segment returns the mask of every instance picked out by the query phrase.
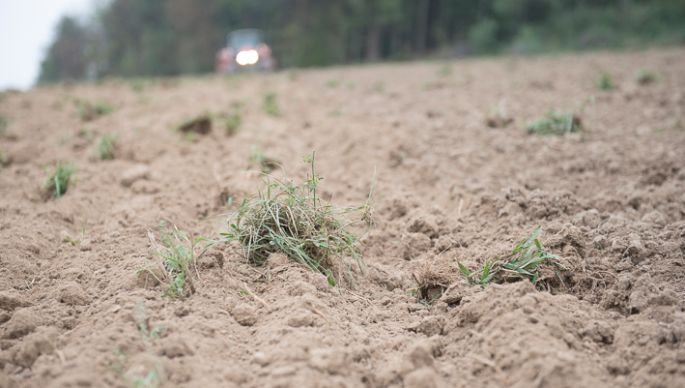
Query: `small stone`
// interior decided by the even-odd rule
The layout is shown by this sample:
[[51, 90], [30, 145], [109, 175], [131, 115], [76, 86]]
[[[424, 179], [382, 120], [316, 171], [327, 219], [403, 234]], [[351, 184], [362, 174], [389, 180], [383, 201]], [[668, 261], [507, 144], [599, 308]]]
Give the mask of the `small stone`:
[[64, 284], [60, 289], [58, 293], [58, 300], [62, 303], [69, 305], [76, 306], [80, 306], [89, 304], [90, 300], [88, 296], [81, 286], [75, 282], [71, 281]]
[[150, 169], [147, 165], [139, 164], [130, 168], [123, 172], [121, 176], [120, 183], [125, 187], [129, 187], [135, 182], [142, 179], [147, 179], [150, 173]]
[[184, 305], [181, 305], [175, 309], [174, 314], [178, 317], [183, 317], [187, 316], [190, 312], [190, 308]]
[[252, 360], [255, 363], [261, 366], [262, 367], [269, 365], [271, 361], [270, 360], [266, 353], [259, 351], [254, 353]]

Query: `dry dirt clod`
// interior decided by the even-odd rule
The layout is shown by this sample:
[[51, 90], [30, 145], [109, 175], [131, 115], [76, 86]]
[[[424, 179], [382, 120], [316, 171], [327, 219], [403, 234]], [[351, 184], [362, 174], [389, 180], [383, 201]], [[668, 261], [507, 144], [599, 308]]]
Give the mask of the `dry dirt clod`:
[[403, 237], [402, 242], [402, 257], [406, 260], [410, 260], [414, 259], [418, 257], [422, 254], [430, 251], [432, 247], [432, 242], [429, 236], [425, 234], [421, 233], [408, 233]]
[[441, 335], [444, 334], [445, 322], [445, 318], [438, 316], [430, 316], [424, 318], [419, 322], [407, 328], [411, 331], [424, 334], [427, 336]]
[[89, 304], [90, 300], [87, 294], [84, 290], [78, 283], [72, 281], [64, 284], [60, 287], [58, 294], [58, 300], [62, 303], [69, 305], [76, 306], [80, 306]]
[[17, 365], [27, 368], [31, 368], [38, 357], [44, 354], [50, 354], [54, 352], [55, 348], [55, 341], [58, 335], [57, 329], [53, 327], [43, 327], [36, 332], [28, 335], [24, 338], [23, 342], [15, 347], [13, 357], [13, 362]]
[[195, 118], [188, 120], [180, 125], [179, 124], [178, 130], [184, 134], [193, 133], [204, 135], [208, 134], [212, 128], [212, 121], [210, 115], [202, 115]]
[[289, 318], [287, 322], [289, 326], [297, 328], [304, 327], [317, 326], [319, 325], [319, 321], [316, 315], [312, 312], [308, 310], [303, 308], [299, 308], [292, 313]]
[[403, 380], [405, 388], [439, 388], [444, 386], [444, 383], [440, 377], [434, 369], [426, 367], [422, 367], [411, 372], [406, 375]]
[[23, 308], [15, 311], [9, 321], [5, 323], [2, 338], [13, 339], [22, 337], [34, 331], [38, 324], [39, 318], [34, 312], [27, 308]]
[[309, 364], [313, 367], [331, 374], [340, 374], [348, 363], [347, 353], [338, 349], [315, 349], [310, 352], [310, 357]]
[[120, 181], [121, 185], [125, 187], [130, 187], [137, 181], [149, 178], [150, 174], [150, 168], [146, 165], [142, 164], [138, 164], [124, 171], [121, 176]]
[[24, 307], [28, 305], [24, 298], [18, 293], [14, 291], [0, 291], [0, 310], [12, 311], [18, 307]]
[[163, 342], [159, 351], [159, 355], [164, 356], [170, 358], [176, 358], [191, 355], [194, 353], [187, 344], [182, 338], [175, 337], [173, 338], [165, 338]]
[[238, 323], [243, 326], [252, 326], [257, 323], [258, 318], [258, 314], [256, 308], [249, 304], [245, 303], [241, 303], [236, 306], [232, 309], [231, 314]]
[[486, 125], [490, 128], [504, 128], [510, 125], [514, 121], [512, 117], [498, 115], [494, 115], [486, 118]]

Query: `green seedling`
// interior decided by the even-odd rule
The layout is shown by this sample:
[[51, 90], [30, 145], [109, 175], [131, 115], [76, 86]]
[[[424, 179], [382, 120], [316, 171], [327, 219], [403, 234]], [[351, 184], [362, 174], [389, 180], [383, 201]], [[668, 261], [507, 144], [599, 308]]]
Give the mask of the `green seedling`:
[[528, 125], [527, 130], [529, 134], [548, 135], [561, 135], [578, 132], [583, 129], [580, 118], [575, 113], [562, 113], [551, 111], [547, 113], [545, 117]]
[[277, 117], [281, 115], [277, 100], [277, 97], [275, 93], [268, 93], [264, 96], [263, 103], [263, 109], [269, 116]]
[[136, 79], [131, 81], [130, 85], [132, 90], [136, 93], [142, 93], [144, 90], [146, 86], [145, 81], [141, 79]]
[[444, 63], [446, 64], [441, 65], [437, 72], [438, 76], [442, 78], [445, 78], [451, 75], [453, 71], [452, 66], [452, 65], [448, 63]]
[[85, 122], [91, 121], [108, 114], [112, 112], [113, 108], [108, 104], [104, 102], [97, 102], [93, 103], [85, 100], [76, 99], [75, 102], [78, 112], [80, 119]]
[[322, 179], [316, 171], [314, 153], [305, 160], [310, 165], [310, 171], [304, 183], [298, 185], [290, 181], [283, 181], [269, 176], [265, 176], [265, 187], [258, 195], [244, 200], [239, 209], [229, 217], [229, 230], [221, 235], [224, 242], [237, 241], [242, 247], [244, 257], [253, 265], [263, 265], [271, 253], [282, 252], [291, 259], [325, 275], [330, 285], [335, 286], [341, 278], [344, 259], [353, 258], [361, 271], [363, 268], [362, 255], [357, 245], [358, 238], [349, 228], [354, 224], [363, 222], [353, 220], [355, 213], [369, 225], [371, 193], [366, 204], [361, 206], [340, 208], [332, 206], [319, 197], [318, 187]]
[[0, 150], [0, 168], [8, 166], [11, 162], [10, 157], [6, 156], [2, 150], [1, 148]]
[[224, 121], [226, 133], [227, 135], [231, 136], [235, 135], [238, 131], [242, 122], [242, 117], [240, 112], [234, 112], [225, 117]]
[[149, 318], [146, 313], [144, 304], [137, 304], [134, 308], [133, 315], [139, 332], [145, 343], [149, 344], [160, 338], [160, 335], [164, 332], [165, 328], [163, 326], [159, 326], [151, 327]]
[[508, 115], [505, 105], [504, 101], [501, 101], [495, 109], [492, 109], [490, 115], [486, 119], [486, 125], [490, 128], [503, 128], [509, 126], [514, 121], [513, 118]]
[[611, 74], [607, 72], [602, 72], [598, 78], [596, 82], [596, 85], [599, 89], [604, 91], [613, 90], [615, 87], [613, 80], [613, 78]]
[[336, 88], [340, 85], [340, 82], [338, 80], [332, 79], [327, 81], [326, 86], [331, 89], [335, 89]]
[[9, 125], [9, 119], [3, 115], [0, 114], [0, 137], [2, 137], [6, 135], [7, 129]]
[[529, 236], [516, 244], [509, 255], [490, 261], [486, 261], [480, 269], [475, 270], [471, 270], [462, 264], [458, 263], [460, 273], [472, 284], [476, 284], [485, 287], [493, 282], [500, 283], [509, 282], [524, 279], [528, 279], [538, 288], [541, 284], [541, 270], [545, 267], [550, 267], [556, 269], [565, 269], [559, 261], [559, 257], [546, 251], [539, 240], [539, 236], [542, 229], [538, 226]]
[[161, 380], [156, 370], [152, 370], [143, 376], [135, 377], [131, 382], [131, 386], [134, 388], [158, 388], [161, 384]]
[[238, 102], [232, 103], [231, 109], [229, 113], [223, 117], [226, 134], [229, 136], [235, 135], [239, 130], [242, 123], [242, 103]]
[[122, 380], [126, 386], [133, 388], [156, 388], [160, 387], [161, 383], [160, 375], [159, 371], [161, 367], [157, 362], [151, 371], [146, 369], [138, 370], [128, 375], [126, 373], [126, 366], [128, 362], [128, 357], [124, 351], [120, 348], [116, 348], [113, 354], [114, 359], [111, 364], [111, 369], [115, 376], [116, 376]]
[[657, 74], [651, 71], [644, 69], [640, 69], [636, 74], [635, 78], [636, 82], [640, 85], [647, 85], [655, 83], [658, 79], [658, 78]]
[[75, 171], [75, 167], [70, 164], [66, 164], [58, 163], [53, 171], [44, 183], [44, 188], [47, 195], [53, 198], [59, 198], [64, 195], [67, 191], [71, 177]]
[[116, 141], [113, 135], [106, 134], [102, 136], [98, 142], [96, 151], [98, 156], [100, 160], [109, 160], [114, 159], [114, 153], [116, 146]]
[[[163, 224], [160, 229], [160, 240], [158, 243], [153, 234], [149, 233], [150, 240], [155, 247], [157, 256], [162, 260], [162, 265], [164, 269], [166, 278], [169, 284], [168, 288], [164, 295], [171, 298], [181, 298], [186, 297], [194, 292], [194, 287], [191, 280], [191, 269], [195, 264], [196, 255], [195, 251], [197, 239], [192, 239], [185, 233], [181, 231], [175, 226], [170, 228]], [[156, 278], [156, 274], [152, 270], [144, 269], [147, 273]], [[161, 282], [163, 279], [157, 279]]]
[[85, 238], [85, 229], [84, 227], [81, 231], [80, 235], [77, 237], [72, 237], [69, 235], [64, 236], [62, 240], [63, 243], [67, 243], [71, 245], [72, 246], [79, 246], [81, 243]]
[[258, 146], [251, 146], [250, 160], [250, 164], [258, 166], [263, 173], [267, 174], [278, 168], [280, 166], [280, 162], [277, 160], [267, 156], [265, 154]]

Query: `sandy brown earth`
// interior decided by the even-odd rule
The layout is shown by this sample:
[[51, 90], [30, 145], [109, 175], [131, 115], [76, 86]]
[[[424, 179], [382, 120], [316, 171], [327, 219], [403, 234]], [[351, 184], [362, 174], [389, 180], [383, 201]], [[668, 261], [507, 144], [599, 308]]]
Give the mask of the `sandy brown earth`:
[[[367, 386], [378, 387], [683, 387], [685, 378], [685, 49], [630, 53], [600, 53], [534, 58], [505, 58], [347, 67], [238, 77], [207, 77], [137, 82], [111, 80], [98, 85], [67, 85], [1, 94], [0, 113], [11, 121], [0, 143], [8, 162], [0, 171], [0, 387], [156, 387]], [[163, 297], [164, 288], [137, 275], [140, 269], [158, 262], [148, 237], [165, 220], [194, 235], [213, 237], [226, 228], [227, 198], [239, 200], [261, 188], [259, 172], [249, 161], [253, 144], [283, 164], [279, 174], [302, 179], [308, 170], [301, 157], [316, 149], [324, 197], [339, 205], [364, 202], [375, 173], [375, 226], [360, 241], [367, 268], [353, 283], [332, 289], [321, 275], [274, 256], [265, 267], [251, 267], [233, 245], [224, 245], [201, 257], [193, 274], [194, 294], [182, 300]], [[505, 253], [539, 224], [544, 230], [541, 241], [571, 270], [544, 292], [525, 281], [481, 287], [469, 285], [458, 272], [457, 261], [472, 267]], [[217, 121], [211, 132], [191, 142], [172, 130], [184, 119], [206, 112], [223, 113], [236, 101], [244, 101], [243, 123], [238, 134], [228, 137]], [[578, 111], [586, 131], [561, 137], [527, 135], [525, 126], [551, 109]], [[78, 169], [64, 198], [45, 200], [41, 188], [48, 168], [58, 161], [72, 161]], [[87, 123], [80, 120], [72, 99], [109, 102], [115, 111]], [[101, 161], [94, 156], [97, 137], [114, 133], [118, 143], [115, 160]], [[262, 112], [262, 97], [275, 92], [283, 115], [274, 118]], [[600, 92], [594, 82], [602, 70], [610, 71], [618, 88]], [[660, 78], [652, 85], [638, 85], [633, 75], [640, 69], [653, 70]], [[506, 114], [514, 123], [496, 129], [485, 124], [495, 111]], [[439, 299], [430, 304], [416, 297], [427, 293]]]

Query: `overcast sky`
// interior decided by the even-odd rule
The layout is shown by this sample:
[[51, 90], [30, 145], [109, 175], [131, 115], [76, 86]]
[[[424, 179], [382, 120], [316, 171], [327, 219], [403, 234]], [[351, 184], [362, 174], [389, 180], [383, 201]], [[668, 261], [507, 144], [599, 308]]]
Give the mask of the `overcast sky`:
[[40, 63], [54, 35], [56, 26], [61, 16], [68, 14], [82, 17], [90, 13], [92, 0], [0, 0], [0, 90], [8, 88], [27, 88], [33, 85], [38, 75]]

